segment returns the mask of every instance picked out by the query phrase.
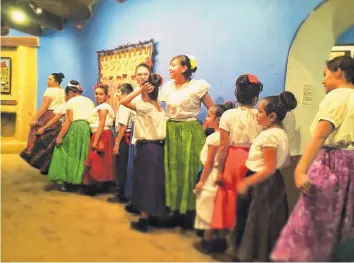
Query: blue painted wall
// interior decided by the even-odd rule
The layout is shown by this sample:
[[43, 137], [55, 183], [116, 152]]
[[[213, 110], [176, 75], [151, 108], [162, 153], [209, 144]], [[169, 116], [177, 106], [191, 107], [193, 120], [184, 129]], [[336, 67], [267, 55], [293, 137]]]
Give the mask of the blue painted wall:
[[152, 39], [159, 43], [155, 70], [168, 80], [168, 66], [171, 58], [178, 54], [193, 54], [198, 59], [198, 70], [194, 78], [204, 78], [212, 85], [211, 94], [215, 100], [219, 95], [225, 99], [233, 99], [234, 82], [238, 75], [245, 73], [252, 73], [257, 75], [264, 84], [263, 96], [279, 93], [284, 89], [285, 70], [288, 52], [295, 33], [301, 23], [315, 7], [319, 5], [323, 0], [205, 0], [129, 0], [122, 5], [112, 0], [101, 0], [96, 4], [92, 18], [85, 22], [83, 30], [79, 32], [72, 26], [66, 27], [64, 31], [49, 36], [41, 37], [40, 42], [41, 46], [38, 53], [39, 71], [39, 86], [38, 99], [44, 93], [46, 76], [50, 73], [62, 71], [66, 76], [66, 81], [72, 78], [79, 80], [86, 90], [86, 95], [93, 97], [92, 87], [97, 79], [97, 62], [96, 51], [104, 49], [111, 49], [119, 45]]
[[350, 44], [354, 45], [354, 25], [353, 25], [343, 33], [338, 39], [336, 43], [337, 44], [345, 45], [346, 44]]

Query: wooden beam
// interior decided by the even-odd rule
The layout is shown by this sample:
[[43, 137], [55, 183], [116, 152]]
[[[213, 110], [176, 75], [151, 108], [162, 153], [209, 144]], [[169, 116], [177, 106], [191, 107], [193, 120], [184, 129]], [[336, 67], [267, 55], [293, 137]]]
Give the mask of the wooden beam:
[[82, 20], [89, 18], [91, 15], [91, 10], [89, 6], [83, 4], [79, 1], [75, 0], [61, 0], [62, 4], [67, 7], [70, 11], [71, 16], [76, 19], [84, 19]]
[[15, 47], [22, 46], [31, 47], [35, 47], [35, 48], [39, 47], [39, 38], [37, 37], [21, 37], [7, 36], [3, 36], [5, 37], [1, 37], [1, 47]]

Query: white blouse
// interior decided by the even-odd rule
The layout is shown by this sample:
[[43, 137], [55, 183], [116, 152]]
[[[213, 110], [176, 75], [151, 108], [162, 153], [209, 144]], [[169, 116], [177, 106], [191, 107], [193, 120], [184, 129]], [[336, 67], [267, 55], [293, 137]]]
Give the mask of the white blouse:
[[264, 147], [272, 147], [277, 149], [277, 160], [276, 169], [284, 168], [284, 167], [289, 164], [289, 143], [288, 138], [286, 133], [283, 129], [279, 128], [271, 128], [261, 132], [256, 138], [253, 143], [250, 149], [248, 158], [246, 162], [247, 168], [254, 172], [258, 172], [264, 169], [265, 163], [264, 161], [263, 150]]
[[118, 132], [121, 124], [126, 126], [126, 132], [130, 132], [131, 130], [132, 125], [134, 122], [136, 115], [135, 111], [132, 110], [128, 108], [123, 105], [120, 105], [118, 109], [116, 117], [115, 128], [116, 132]]
[[[65, 115], [66, 113], [67, 108], [66, 103], [64, 103], [62, 104], [55, 108], [56, 109], [52, 112], [55, 114], [61, 114]], [[64, 122], [65, 118], [65, 116], [64, 116], [59, 120], [62, 122]]]
[[152, 104], [140, 100], [136, 102], [136, 107], [137, 111], [136, 112], [137, 116], [135, 120], [134, 127], [134, 135], [136, 140], [161, 140], [165, 139], [166, 135], [166, 121], [167, 119], [164, 111], [159, 112]]
[[322, 101], [319, 106], [319, 110], [314, 119], [311, 125], [310, 130], [313, 135], [317, 124], [320, 120], [324, 120], [328, 121], [333, 125], [335, 129], [329, 136], [324, 144], [326, 146], [335, 148], [350, 149], [354, 149], [354, 89], [346, 88], [337, 88], [328, 93]]
[[67, 110], [72, 110], [73, 112], [73, 121], [80, 120], [84, 120], [88, 121], [91, 119], [93, 110], [95, 107], [94, 103], [89, 98], [79, 95], [68, 100], [66, 104], [67, 106]]
[[60, 105], [64, 103], [65, 103], [65, 90], [59, 87], [60, 88], [47, 88], [44, 93], [43, 96], [44, 97], [49, 97], [52, 99], [49, 107], [48, 110], [53, 110]]
[[175, 82], [171, 80], [165, 83], [162, 88], [159, 92], [158, 100], [166, 102], [166, 109], [167, 117], [173, 120], [196, 120], [201, 108], [201, 98], [207, 93], [210, 88], [210, 84], [203, 79], [199, 80], [192, 80], [186, 83], [182, 86], [178, 88], [175, 87]]
[[[205, 165], [206, 161], [207, 161], [208, 151], [208, 146], [211, 145], [217, 147], [219, 146], [220, 142], [220, 132], [218, 131], [213, 133], [206, 138], [206, 141], [201, 151], [200, 155], [200, 159], [202, 164]], [[214, 166], [217, 166], [217, 156], [215, 156], [214, 162]]]
[[97, 107], [93, 109], [92, 115], [89, 121], [90, 126], [92, 133], [95, 133], [97, 130], [99, 126], [99, 110], [107, 110], [107, 113], [105, 123], [104, 130], [108, 130], [113, 126], [114, 116], [114, 112], [112, 107], [107, 103], [101, 103], [103, 104], [99, 104]]
[[257, 120], [257, 110], [245, 107], [239, 107], [235, 109], [231, 109], [223, 113], [222, 118], [221, 116], [219, 127], [223, 130], [229, 132], [229, 142], [230, 146], [241, 146], [249, 148], [255, 139], [263, 129], [258, 125]]

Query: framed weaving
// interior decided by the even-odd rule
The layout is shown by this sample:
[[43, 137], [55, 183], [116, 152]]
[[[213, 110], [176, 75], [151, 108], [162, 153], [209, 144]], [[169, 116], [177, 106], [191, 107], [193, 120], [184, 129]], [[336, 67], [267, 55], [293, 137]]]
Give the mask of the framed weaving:
[[134, 44], [127, 44], [111, 50], [103, 50], [97, 52], [98, 68], [98, 82], [105, 84], [109, 87], [109, 98], [107, 102], [112, 106], [115, 112], [118, 110], [118, 100], [116, 95], [119, 85], [123, 83], [130, 83], [134, 87], [138, 85], [135, 79], [135, 69], [138, 64], [143, 63], [147, 63], [152, 69], [153, 67], [156, 53], [154, 49], [154, 44], [153, 40], [148, 40], [150, 41], [141, 42]]
[[11, 94], [11, 84], [12, 78], [11, 80], [12, 72], [12, 67], [11, 58], [9, 57], [1, 57], [1, 94]]

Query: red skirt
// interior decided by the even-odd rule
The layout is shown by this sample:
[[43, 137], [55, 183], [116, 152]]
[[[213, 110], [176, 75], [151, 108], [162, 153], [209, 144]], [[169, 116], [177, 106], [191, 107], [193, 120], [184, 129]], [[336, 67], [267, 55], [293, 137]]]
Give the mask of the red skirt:
[[223, 186], [219, 186], [217, 192], [215, 203], [214, 210], [211, 223], [211, 228], [216, 229], [231, 229], [234, 227], [236, 215], [236, 205], [237, 197], [236, 186], [239, 181], [243, 179], [248, 170], [245, 164], [248, 157], [249, 148], [235, 146], [231, 146], [228, 151], [223, 174]]
[[86, 168], [84, 173], [83, 180], [83, 184], [88, 185], [93, 184], [97, 182], [106, 182], [115, 181], [114, 172], [114, 156], [113, 152], [114, 144], [113, 135], [111, 130], [104, 130], [100, 136], [100, 140], [104, 146], [103, 151], [92, 150], [92, 145], [94, 138], [95, 133], [91, 138], [89, 151], [87, 159], [85, 163]]

